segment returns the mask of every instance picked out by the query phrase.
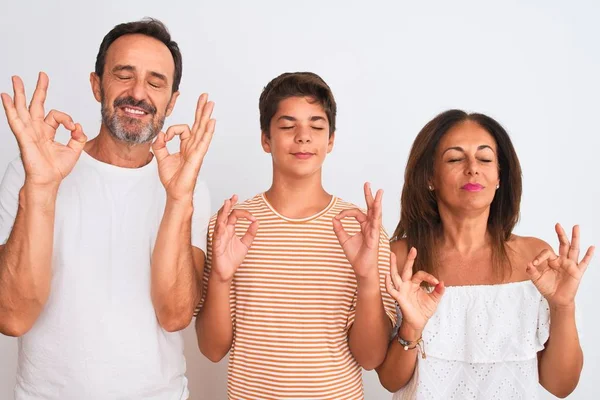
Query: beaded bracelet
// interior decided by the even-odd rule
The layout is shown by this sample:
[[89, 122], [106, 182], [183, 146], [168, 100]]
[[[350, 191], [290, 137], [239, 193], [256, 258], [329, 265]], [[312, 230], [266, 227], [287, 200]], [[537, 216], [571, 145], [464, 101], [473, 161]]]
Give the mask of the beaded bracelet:
[[415, 341], [408, 341], [404, 339], [398, 334], [397, 337], [398, 343], [402, 346], [405, 351], [414, 349], [416, 348], [419, 352], [423, 360], [426, 358], [426, 355], [424, 347], [424, 343], [422, 337], [421, 337]]

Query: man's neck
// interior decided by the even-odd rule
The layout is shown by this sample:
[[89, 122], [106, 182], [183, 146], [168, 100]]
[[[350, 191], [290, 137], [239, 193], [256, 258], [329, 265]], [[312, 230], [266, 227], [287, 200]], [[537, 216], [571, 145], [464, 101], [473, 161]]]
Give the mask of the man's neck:
[[138, 168], [148, 164], [152, 159], [153, 155], [150, 151], [151, 143], [133, 145], [126, 143], [114, 138], [106, 129], [103, 125], [98, 136], [86, 143], [84, 150], [92, 157], [99, 161], [116, 166], [126, 168]]

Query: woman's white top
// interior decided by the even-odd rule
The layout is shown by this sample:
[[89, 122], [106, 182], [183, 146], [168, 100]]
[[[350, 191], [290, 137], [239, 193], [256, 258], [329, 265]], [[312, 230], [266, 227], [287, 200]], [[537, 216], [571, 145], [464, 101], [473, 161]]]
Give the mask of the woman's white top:
[[425, 359], [418, 357], [416, 373], [410, 383], [394, 395], [393, 399], [462, 400], [475, 399], [498, 400], [521, 399], [531, 400], [539, 398], [538, 367], [537, 353], [542, 350], [549, 336], [549, 305], [530, 280], [508, 284], [447, 287], [435, 314], [428, 322], [423, 332]]

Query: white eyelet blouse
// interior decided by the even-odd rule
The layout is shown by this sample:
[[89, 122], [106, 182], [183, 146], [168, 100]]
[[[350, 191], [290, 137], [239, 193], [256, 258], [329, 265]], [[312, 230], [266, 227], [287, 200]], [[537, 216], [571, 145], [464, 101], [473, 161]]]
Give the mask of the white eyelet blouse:
[[423, 333], [425, 360], [418, 356], [417, 369], [410, 383], [394, 395], [393, 399], [442, 400], [458, 399], [463, 400], [481, 400], [538, 399], [539, 393], [537, 353], [542, 350], [549, 336], [549, 305], [530, 280], [513, 283], [494, 285], [464, 286], [448, 287], [434, 315], [428, 322]]

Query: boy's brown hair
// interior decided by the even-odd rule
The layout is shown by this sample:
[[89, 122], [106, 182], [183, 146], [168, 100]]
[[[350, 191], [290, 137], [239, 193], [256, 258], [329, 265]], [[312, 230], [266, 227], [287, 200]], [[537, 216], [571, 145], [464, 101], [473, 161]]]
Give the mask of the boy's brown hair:
[[314, 73], [310, 72], [296, 72], [292, 73], [284, 73], [269, 82], [262, 92], [259, 101], [260, 121], [261, 131], [268, 137], [270, 137], [270, 124], [271, 120], [276, 113], [280, 102], [290, 97], [308, 97], [313, 99], [321, 105], [328, 119], [330, 136], [335, 132], [336, 104], [334, 97], [330, 88], [321, 77]]

